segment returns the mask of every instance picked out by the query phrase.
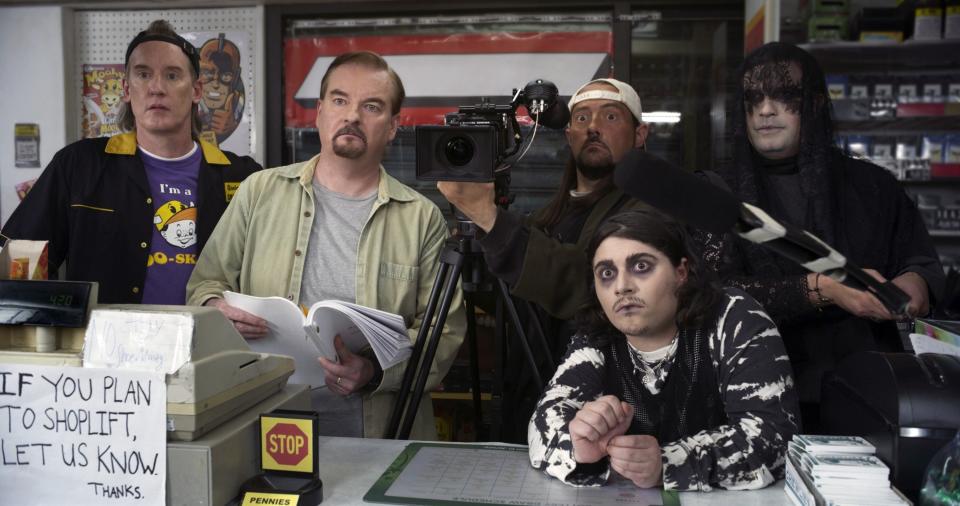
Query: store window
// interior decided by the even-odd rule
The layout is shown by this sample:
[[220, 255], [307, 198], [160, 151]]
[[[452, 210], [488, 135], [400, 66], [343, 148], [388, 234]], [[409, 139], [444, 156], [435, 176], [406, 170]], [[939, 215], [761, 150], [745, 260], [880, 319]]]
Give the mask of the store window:
[[[284, 52], [284, 164], [309, 159], [321, 149], [314, 124], [321, 77], [332, 60], [343, 52], [364, 49], [380, 53], [402, 78], [407, 96], [401, 115], [401, 128], [382, 162], [390, 174], [432, 198], [446, 212], [447, 206], [432, 182], [416, 180], [415, 126], [443, 124], [446, 113], [456, 112], [459, 106], [480, 104], [483, 99], [494, 104], [510, 104], [514, 90], [537, 78], [555, 82], [564, 102], [577, 87], [592, 78], [610, 76], [613, 48], [610, 13], [527, 15], [504, 14], [439, 17], [403, 17], [352, 19], [290, 19], [285, 22]], [[569, 155], [562, 131], [540, 127], [525, 157], [511, 168], [510, 192], [516, 197], [510, 208], [525, 213], [543, 206], [559, 182], [561, 171]], [[522, 109], [521, 129], [528, 142], [531, 137], [532, 124]]]

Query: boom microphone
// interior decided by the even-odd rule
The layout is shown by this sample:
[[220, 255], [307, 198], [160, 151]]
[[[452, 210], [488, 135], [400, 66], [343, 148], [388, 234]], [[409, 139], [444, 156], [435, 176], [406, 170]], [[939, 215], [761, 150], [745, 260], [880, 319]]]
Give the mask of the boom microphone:
[[541, 79], [537, 79], [527, 83], [523, 90], [524, 102], [531, 116], [539, 115], [539, 123], [552, 129], [563, 129], [569, 121], [570, 115], [569, 109], [563, 101], [557, 100], [559, 93], [557, 88], [552, 82]]
[[740, 218], [741, 203], [733, 194], [712, 184], [706, 180], [691, 174], [663, 159], [640, 150], [631, 150], [617, 165], [614, 176], [614, 183], [627, 194], [695, 227], [717, 234], [730, 231]]
[[715, 234], [721, 234], [730, 231], [749, 241], [772, 250], [798, 263], [810, 271], [822, 273], [851, 287], [871, 293], [894, 315], [905, 315], [910, 297], [890, 281], [881, 283], [860, 268], [850, 262], [840, 253], [812, 234], [797, 227], [779, 223], [758, 207], [742, 202], [733, 194], [660, 158], [642, 151], [634, 150], [626, 155], [616, 166], [614, 177], [615, 184], [625, 193], [693, 226]]

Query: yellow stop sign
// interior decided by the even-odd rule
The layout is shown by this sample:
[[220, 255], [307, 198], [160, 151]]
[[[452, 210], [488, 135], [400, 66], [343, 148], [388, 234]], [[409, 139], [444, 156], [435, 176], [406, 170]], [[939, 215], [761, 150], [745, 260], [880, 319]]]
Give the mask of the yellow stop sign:
[[262, 428], [262, 468], [269, 469], [287, 471], [312, 472], [311, 445], [311, 439], [307, 434], [310, 430], [309, 421], [303, 420], [308, 426], [300, 428], [300, 421], [288, 418], [282, 421], [263, 418], [262, 423], [270, 425]]

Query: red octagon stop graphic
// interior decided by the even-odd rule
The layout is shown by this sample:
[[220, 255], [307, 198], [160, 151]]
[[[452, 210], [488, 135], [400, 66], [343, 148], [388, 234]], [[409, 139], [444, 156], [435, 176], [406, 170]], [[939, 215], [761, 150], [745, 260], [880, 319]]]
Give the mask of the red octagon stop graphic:
[[267, 445], [267, 452], [278, 464], [292, 466], [299, 464], [308, 454], [309, 450], [308, 445], [308, 439], [306, 435], [300, 428], [293, 424], [287, 423], [278, 423], [270, 429], [266, 435]]

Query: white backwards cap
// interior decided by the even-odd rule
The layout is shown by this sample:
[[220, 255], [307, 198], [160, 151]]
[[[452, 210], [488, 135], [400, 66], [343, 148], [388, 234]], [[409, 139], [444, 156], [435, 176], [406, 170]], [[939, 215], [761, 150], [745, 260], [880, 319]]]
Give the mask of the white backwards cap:
[[[632, 86], [624, 82], [610, 78], [603, 78], [590, 81], [579, 88], [571, 97], [568, 107], [571, 112], [576, 104], [585, 100], [600, 99], [612, 100], [624, 104], [638, 122], [642, 121], [642, 112], [641, 101], [639, 96]], [[618, 91], [603, 90], [597, 89], [581, 92], [586, 86], [600, 82], [605, 83], [615, 87]]]

